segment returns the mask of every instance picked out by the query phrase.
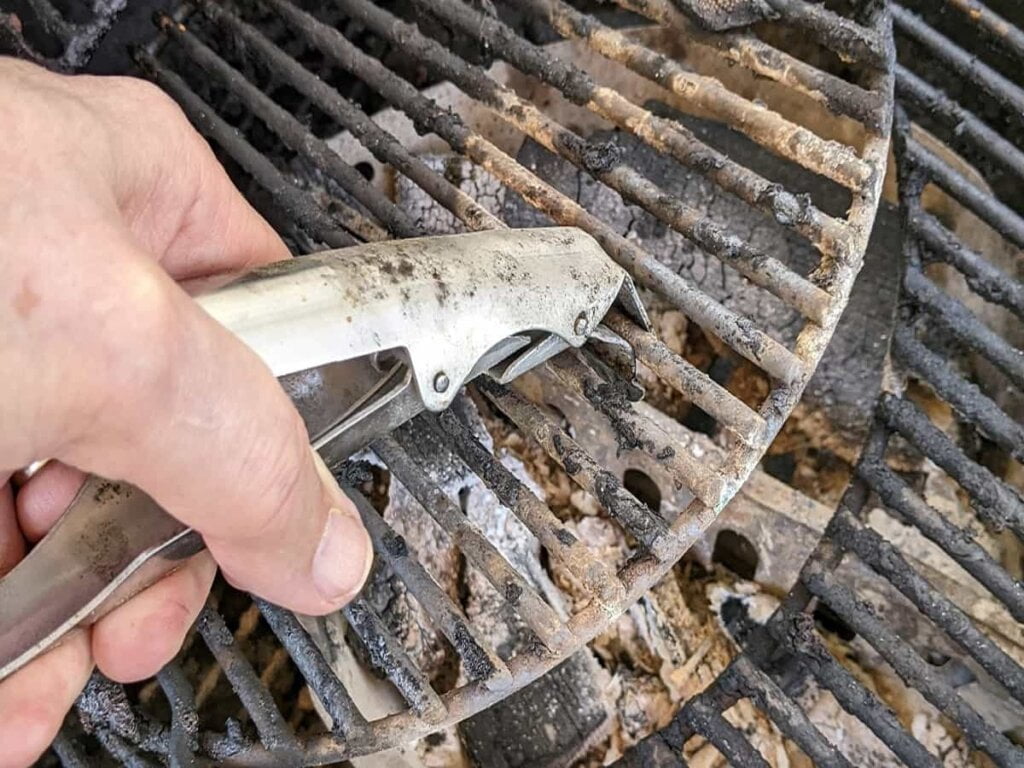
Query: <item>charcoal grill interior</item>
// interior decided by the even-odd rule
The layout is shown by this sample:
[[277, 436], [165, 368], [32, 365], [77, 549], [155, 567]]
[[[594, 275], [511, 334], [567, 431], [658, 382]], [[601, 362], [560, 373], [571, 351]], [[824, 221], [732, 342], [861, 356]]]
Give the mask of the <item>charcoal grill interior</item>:
[[[668, 0], [623, 0], [595, 8], [554, 0], [482, 5], [453, 0], [218, 3], [204, 0], [156, 12], [157, 37], [134, 50], [138, 70], [170, 94], [211, 142], [240, 186], [298, 253], [386, 238], [544, 223], [578, 226], [592, 234], [644, 291], [650, 309], [677, 309], [767, 382], [766, 397], [749, 403], [674, 352], [656, 335], [615, 313], [607, 321], [648, 369], [714, 421], [721, 454], [700, 456], [629, 402], [636, 397], [613, 351], [600, 347], [558, 358], [537, 374], [546, 384], [574, 397], [615, 430], [619, 448], [660, 463], [689, 505], [660, 514], [642, 503], [561, 427], [554, 412], [524, 389], [481, 385], [473, 390], [475, 407], [491, 409], [548, 452], [630, 537], [634, 550], [624, 562], [613, 565], [596, 558], [494, 454], [464, 408], [428, 418], [373, 445], [373, 452], [509, 605], [535, 641], [524, 650], [503, 656], [475, 628], [364, 492], [374, 470], [362, 462], [333, 468], [352, 488], [384, 569], [396, 577], [461, 660], [458, 683], [438, 692], [386, 628], [386, 617], [366, 598], [345, 609], [350, 644], [404, 699], [402, 708], [383, 717], [365, 718], [340, 680], [318, 633], [298, 617], [262, 602], [224, 617], [246, 597], [222, 589], [203, 613], [192, 645], [204, 647], [231, 688], [244, 723], [233, 716], [211, 725], [197, 701], [205, 686], [173, 662], [157, 678], [163, 698], [141, 707], [136, 692], [94, 677], [54, 751], [66, 765], [86, 764], [97, 739], [107, 754], [126, 764], [192, 765], [199, 759], [246, 765], [319, 764], [382, 750], [467, 717], [536, 679], [602, 630], [682, 556], [743, 483], [801, 395], [847, 301], [877, 208], [886, 165], [893, 87], [893, 52], [889, 12], [873, 0], [828, 8], [799, 0], [772, 0], [773, 19], [753, 28], [712, 34]], [[589, 595], [582, 605], [562, 616], [475, 526], [422, 466], [423, 439], [477, 476]], [[39, 28], [27, 29], [11, 14], [0, 21], [5, 48], [61, 69], [77, 69], [95, 26], [72, 25], [48, 0], [30, 0]], [[277, 636], [277, 664], [292, 665], [311, 690], [329, 726], [300, 732], [286, 720], [242, 646], [256, 622]], [[827, 180], [845, 202], [827, 207], [801, 189], [789, 189], [738, 161], [691, 130], [686, 114], [727, 127], [763, 151]], [[770, 251], [731, 231], [729, 218], [681, 197], [633, 160], [644, 155], [752, 215], [778, 246]], [[659, 241], [589, 210], [579, 191], [586, 183], [637, 209], [652, 227], [680, 238], [716, 278], [696, 279], [691, 268], [661, 251]], [[405, 187], [430, 200], [432, 215], [422, 216], [394, 193]], [[398, 137], [372, 116], [400, 112], [413, 130]], [[444, 147], [447, 161], [409, 149], [417, 133]], [[464, 110], [446, 109], [437, 88], [446, 81], [454, 86]], [[556, 178], [552, 168], [568, 168], [579, 186], [574, 193]], [[463, 183], [467, 175], [491, 185], [485, 197]], [[118, 9], [103, 5], [95, 15], [108, 25]], [[802, 263], [786, 260], [791, 248], [813, 254]], [[28, 33], [40, 31], [51, 38], [45, 51]], [[763, 321], [774, 313], [790, 319], [778, 328]]]
[[[1024, 505], [1012, 466], [1022, 460], [1022, 345], [1021, 214], [1022, 40], [1019, 7], [992, 8], [966, 0], [892, 7], [897, 44], [895, 146], [903, 237], [902, 299], [890, 350], [891, 373], [874, 407], [875, 421], [852, 481], [819, 543], [775, 615], [741, 639], [744, 651], [709, 688], [686, 704], [669, 727], [643, 742], [619, 763], [625, 766], [678, 766], [687, 740], [708, 739], [735, 766], [759, 766], [767, 764], [745, 735], [723, 716], [741, 699], [753, 703], [817, 765], [845, 766], [857, 763], [849, 745], [830, 741], [799, 702], [810, 680], [833, 695], [840, 705], [875, 734], [887, 758], [913, 767], [942, 764], [905, 722], [845, 666], [819, 619], [823, 606], [837, 626], [871, 646], [907, 688], [919, 691], [983, 759], [1002, 767], [1024, 762], [1020, 724], [1024, 707], [1024, 655], [1021, 650], [1024, 591], [1011, 570], [1021, 564], [1001, 562], [991, 549], [993, 535], [1024, 539]], [[970, 516], [958, 515], [927, 501], [906, 470], [907, 457], [932, 464], [969, 500]], [[968, 693], [968, 685], [979, 685], [1001, 704], [1003, 718], [983, 709]], [[930, 542], [937, 557], [924, 561], [910, 543], [915, 539]], [[903, 527], [913, 536], [885, 536]], [[971, 217], [953, 216], [954, 209], [970, 211]]]

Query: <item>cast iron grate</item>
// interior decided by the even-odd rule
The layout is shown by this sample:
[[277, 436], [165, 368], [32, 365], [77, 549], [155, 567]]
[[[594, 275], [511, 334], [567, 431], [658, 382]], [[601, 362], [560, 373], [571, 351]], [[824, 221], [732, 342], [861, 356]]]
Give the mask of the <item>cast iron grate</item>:
[[60, 71], [76, 71], [85, 66], [104, 37], [108, 33], [128, 4], [128, 0], [96, 0], [87, 10], [75, 4], [59, 7], [46, 0], [25, 0], [0, 9], [0, 54], [14, 55]]
[[[562, 430], [550, 411], [518, 391], [480, 385], [477, 393], [550, 454], [635, 542], [633, 554], [618, 570], [591, 553], [454, 412], [420, 420], [422, 429], [481, 479], [556, 561], [584, 586], [590, 601], [561, 618], [417, 463], [415, 441], [402, 431], [372, 446], [376, 454], [478, 571], [497, 588], [538, 641], [506, 659], [477, 634], [459, 604], [439, 587], [405, 542], [361, 494], [355, 493], [379, 556], [455, 650], [467, 682], [439, 694], [387, 630], [382, 616], [363, 598], [344, 611], [354, 641], [408, 704], [402, 711], [368, 722], [298, 617], [257, 600], [257, 610], [327, 715], [331, 727], [299, 735], [283, 714], [215, 602], [198, 622], [198, 635], [234, 691], [249, 724], [228, 717], [219, 728], [199, 728], [196, 683], [174, 662], [157, 677], [166, 699], [166, 720], [134, 706], [127, 690], [97, 676], [78, 704], [78, 719], [54, 746], [65, 765], [83, 764], [82, 726], [118, 761], [139, 766], [158, 758], [176, 766], [207, 760], [243, 765], [317, 764], [374, 752], [461, 720], [534, 680], [601, 631], [684, 553], [745, 480], [799, 397], [833, 331], [858, 270], [877, 207], [885, 166], [892, 101], [892, 49], [888, 13], [875, 2], [857, 3], [848, 17], [809, 2], [773, 0], [777, 18], [755, 31], [704, 32], [667, 0], [618, 3], [649, 28], [637, 34], [610, 27], [561, 0], [534, 0], [509, 6], [543, 27], [546, 39], [572, 39], [589, 64], [577, 64], [500, 21], [509, 8], [436, 0], [389, 4], [342, 0], [316, 7], [279, 0], [222, 4], [203, 0], [157, 18], [162, 37], [135, 54], [140, 69], [178, 101], [258, 206], [299, 251], [422, 234], [430, 228], [382, 189], [374, 169], [390, 168], [448, 212], [456, 229], [501, 228], [510, 210], [588, 231], [632, 274], [651, 302], [676, 309], [760, 371], [770, 385], [765, 399], [752, 407], [674, 352], [660, 338], [613, 313], [607, 325], [634, 348], [637, 360], [719, 424], [725, 448], [720, 461], [700, 457], [629, 402], [627, 385], [599, 350], [559, 357], [540, 374], [612, 424], [624, 449], [664, 464], [676, 487], [692, 493], [690, 506], [665, 519], [639, 502]], [[503, 149], [502, 131], [524, 137], [686, 240], [755, 299], [745, 305], [728, 292], [713, 294], [668, 264], [666, 254], [645, 248], [642, 238], [622, 232]], [[844, 190], [850, 205], [827, 213], [810, 196], [771, 181], [700, 139], [684, 123], [633, 101], [631, 92], [604, 84], [610, 66], [668, 103], [734, 129], [773, 155], [809, 170]], [[730, 231], [730, 222], [694, 207], [630, 165], [643, 148], [758, 216], [762, 226], [812, 247], [815, 257], [807, 270], [785, 262], [787, 248], [769, 254]], [[403, 112], [419, 134], [432, 134], [456, 157], [497, 181], [503, 204], [484, 204], [362, 109]], [[707, 50], [708, 74], [653, 49], [651, 31]], [[793, 314], [785, 340], [744, 313], [766, 302]], [[439, 104], [423, 86], [450, 80], [465, 96], [458, 113]], [[503, 62], [520, 78], [545, 86], [531, 98], [497, 79], [491, 61]], [[324, 138], [341, 130], [373, 161], [362, 165]], [[585, 136], [570, 126], [600, 125], [633, 144]], [[574, 119], [558, 120], [547, 111], [559, 99]], [[491, 129], [468, 112], [492, 112]]]
[[[900, 54], [896, 68], [897, 104], [894, 137], [904, 238], [902, 300], [889, 354], [893, 371], [875, 406], [875, 423], [849, 488], [791, 591], [770, 619], [741, 640], [743, 651], [706, 690], [685, 704], [669, 727], [641, 743], [619, 763], [628, 766], [679, 766], [684, 743], [697, 734], [709, 741], [735, 766], [765, 766], [765, 759], [723, 714], [739, 700], [748, 699], [817, 765], [847, 766], [854, 762], [848, 744], [830, 743], [797, 702], [808, 679], [831, 692], [842, 708], [866, 725], [900, 762], [914, 766], [938, 766], [944, 758], [929, 751], [891, 709], [846, 666], [813, 617], [823, 606], [874, 649], [908, 688], [916, 690], [978, 750], [998, 766], [1024, 765], [1019, 725], [1024, 697], [1021, 623], [1024, 619], [1024, 587], [984, 544], [984, 532], [1024, 539], [1024, 505], [1020, 489], [1005, 480], [1007, 467], [1024, 459], [1021, 395], [1024, 390], [1020, 330], [1024, 312], [1019, 248], [1024, 247], [1020, 186], [1023, 155], [1020, 141], [1024, 93], [1019, 84], [1024, 57], [1021, 30], [974, 0], [947, 0], [924, 16], [898, 5], [891, 6]], [[974, 519], [964, 522], [931, 504], [901, 471], [899, 459], [908, 452], [933, 464], [967, 496]], [[873, 512], [876, 508], [936, 546], [957, 568], [951, 581], [907, 553], [905, 540], [883, 538]], [[923, 200], [937, 189], [982, 221], [966, 234], [988, 231], [988, 247], [978, 251], [956, 227], [965, 221], [927, 211]], [[1016, 715], [1017, 729], [1003, 727], [963, 693], [962, 684], [978, 681]], [[849, 588], [852, 567], [871, 574], [879, 593], [893, 598], [880, 604]], [[984, 178], [969, 169], [910, 118], [984, 168]], [[959, 44], [938, 30], [939, 24], [958, 28]], [[958, 681], [943, 669], [951, 661], [965, 672]]]

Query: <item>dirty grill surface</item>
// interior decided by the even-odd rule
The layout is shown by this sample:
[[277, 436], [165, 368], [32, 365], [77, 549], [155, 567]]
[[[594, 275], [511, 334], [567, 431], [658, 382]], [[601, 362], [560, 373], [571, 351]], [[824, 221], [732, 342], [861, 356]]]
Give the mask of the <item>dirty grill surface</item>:
[[[766, 760], [724, 715], [739, 701], [748, 700], [817, 765], [844, 766], [858, 763], [849, 743], [831, 742], [799, 703], [809, 683], [831, 693], [840, 706], [877, 736], [890, 758], [914, 767], [945, 764], [858, 675], [827, 636], [837, 625], [872, 648], [898, 678], [949, 720], [972, 748], [1002, 767], [1024, 765], [1021, 736], [968, 695], [968, 685], [980, 685], [1019, 723], [1024, 694], [1020, 631], [1024, 613], [1024, 587], [986, 543], [999, 535], [1024, 542], [1024, 502], [1005, 469], [1024, 458], [1020, 327], [1024, 314], [1019, 249], [1024, 246], [1020, 188], [1024, 48], [1020, 29], [975, 0], [949, 0], [916, 8], [892, 5], [897, 45], [895, 145], [903, 235], [902, 298], [890, 351], [892, 371], [874, 408], [874, 424], [849, 487], [795, 585], [771, 618], [739, 637], [743, 651], [711, 685], [684, 705], [669, 727], [642, 742], [618, 763], [625, 766], [680, 766], [684, 743], [696, 736], [711, 742], [733, 765], [764, 766]], [[970, 502], [967, 519], [929, 501], [904, 467], [907, 455], [930, 464]], [[913, 539], [929, 542], [938, 560], [917, 560], [907, 543]], [[979, 225], [953, 215], [951, 205], [971, 213]]]
[[[520, 387], [474, 386], [475, 406], [490, 409], [547, 452], [633, 541], [632, 555], [618, 568], [597, 557], [495, 453], [464, 412], [427, 416], [370, 447], [375, 456], [501, 597], [533, 640], [514, 653], [496, 649], [363, 492], [373, 469], [362, 462], [334, 468], [355, 498], [383, 567], [398, 581], [457, 655], [462, 683], [439, 693], [388, 629], [387, 619], [366, 595], [344, 610], [348, 645], [397, 691], [405, 706], [384, 717], [364, 718], [316, 631], [287, 611], [257, 600], [238, 629], [228, 626], [224, 604], [244, 598], [227, 590], [202, 613], [193, 645], [203, 644], [234, 693], [247, 724], [229, 717], [218, 727], [199, 727], [208, 681], [195, 682], [174, 662], [157, 677], [166, 702], [163, 719], [134, 705], [130, 692], [96, 676], [77, 706], [77, 720], [53, 747], [65, 765], [80, 765], [82, 728], [119, 761], [140, 765], [155, 754], [175, 766], [208, 759], [242, 765], [317, 764], [374, 752], [467, 717], [540, 676], [602, 630], [685, 552], [742, 484], [799, 398], [847, 301], [875, 215], [884, 173], [893, 89], [890, 17], [876, 2], [853, 3], [848, 16], [799, 0], [778, 1], [763, 28], [711, 33], [667, 0], [622, 0], [599, 19], [562, 0], [526, 0], [488, 13], [460, 0], [414, 0], [410, 4], [339, 0], [316, 6], [279, 0], [223, 4], [203, 0], [156, 18], [160, 36], [134, 53], [139, 70], [174, 98], [215, 147], [240, 186], [298, 252], [437, 232], [439, 219], [458, 232], [543, 222], [577, 226], [592, 234], [643, 290], [650, 307], [679, 311], [766, 382], [767, 395], [756, 402], [730, 391], [646, 330], [616, 312], [605, 322], [635, 350], [636, 360], [716, 423], [722, 454], [702, 455], [634, 403], [635, 393], [614, 350], [599, 347], [558, 357], [535, 375], [612, 426], [620, 450], [657, 462], [690, 505], [663, 516], [639, 501], [562, 428], [557, 413]], [[417, 457], [423, 435], [480, 480], [588, 595], [573, 611], [560, 612], [474, 523]], [[300, 734], [287, 719], [242, 646], [257, 621], [267, 625], [278, 642], [270, 663], [294, 665], [330, 727]], [[730, 129], [760, 150], [828, 181], [844, 202], [833, 207], [766, 178], [690, 128], [684, 113]], [[760, 236], [751, 239], [733, 232], [731, 218], [663, 186], [663, 179], [636, 164], [642, 156], [676, 169], [686, 183], [741, 211]], [[690, 264], [584, 203], [583, 190], [599, 189], [673, 239]], [[4, 27], [14, 51], [32, 56], [11, 16]], [[788, 245], [814, 255], [807, 264], [787, 262]], [[702, 50], [708, 72], [691, 67], [690, 48]], [[421, 139], [441, 148], [442, 159], [413, 147]], [[426, 217], [409, 201], [426, 197], [433, 213]], [[420, 197], [401, 200], [393, 192], [412, 186]], [[482, 196], [463, 183], [468, 175], [489, 192]], [[32, 0], [40, 16], [52, 13], [46, 0]]]

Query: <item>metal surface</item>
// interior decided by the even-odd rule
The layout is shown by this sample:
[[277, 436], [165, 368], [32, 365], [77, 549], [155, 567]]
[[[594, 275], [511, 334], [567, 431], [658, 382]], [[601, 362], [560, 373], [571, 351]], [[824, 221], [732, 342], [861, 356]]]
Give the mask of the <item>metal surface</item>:
[[[620, 761], [620, 766], [682, 766], [684, 744], [695, 735], [707, 739], [737, 766], [764, 766], [764, 760], [722, 715], [740, 700], [748, 700], [817, 765], [858, 765], [856, 744], [827, 738], [829, 723], [814, 723], [800, 696], [810, 679], [878, 737], [894, 761], [913, 766], [942, 766], [944, 755], [931, 752], [919, 728], [911, 728], [841, 660], [842, 651], [815, 616], [827, 608], [857, 640], [859, 651], [876, 652], [911, 696], [918, 695], [953, 725], [983, 762], [1004, 766], [1024, 765], [1020, 726], [1024, 721], [1024, 598], [1012, 555], [1002, 562], [990, 542], [1002, 535], [1011, 554], [1024, 538], [1024, 490], [1012, 470], [1022, 458], [1021, 401], [1022, 318], [1020, 256], [1023, 201], [1019, 194], [1021, 150], [1020, 71], [1020, 29], [976, 1], [951, 0], [920, 12], [893, 6], [901, 57], [897, 69], [897, 118], [894, 132], [903, 238], [901, 306], [890, 350], [891, 371], [874, 408], [874, 426], [860, 457], [855, 476], [780, 608], [743, 640], [743, 651], [706, 690], [685, 704], [669, 727], [641, 743]], [[947, 483], [958, 496], [954, 506], [938, 504], [906, 471], [908, 456], [917, 460], [937, 488]], [[992, 189], [1008, 176], [1016, 179], [999, 196]], [[952, 144], [979, 165], [971, 167], [949, 149]], [[921, 130], [926, 123], [942, 144]]]
[[[742, 484], [800, 396], [847, 301], [876, 211], [885, 167], [892, 98], [892, 55], [888, 16], [872, 2], [859, 4], [856, 18], [841, 17], [813, 3], [772, 1], [770, 32], [789, 37], [792, 46], [777, 47], [746, 29], [717, 34], [697, 29], [669, 0], [619, 3], [655, 24], [641, 31], [614, 28], [558, 0], [531, 0], [525, 9], [559, 42], [545, 47], [473, 6], [456, 0], [418, 0], [400, 16], [365, 0], [300, 5], [248, 1], [233, 5], [202, 2], [159, 18], [161, 38], [135, 54], [141, 70], [177, 100], [257, 206], [299, 250], [434, 232], [442, 212], [451, 230], [491, 230], [526, 220], [580, 227], [641, 287], [647, 307], [673, 307], [756, 369], [768, 384], [768, 397], [749, 404], [678, 355], [624, 314], [615, 317], [615, 334], [634, 343], [639, 361], [707, 412], [729, 435], [721, 458], [696, 460], [686, 444], [618, 395], [624, 383], [590, 356], [567, 353], [545, 368], [557, 388], [577, 395], [614, 429], [621, 451], [665, 464], [675, 486], [692, 492], [692, 502], [661, 517], [646, 510], [609, 474], [542, 420], [551, 418], [499, 387], [480, 393], [541, 444], [637, 543], [633, 555], [618, 572], [581, 542], [460, 418], [449, 412], [424, 423], [430, 434], [465, 464], [584, 588], [589, 599], [567, 617], [554, 616], [541, 592], [507, 573], [515, 568], [483, 534], [450, 513], [454, 501], [389, 442], [379, 443], [379, 457], [488, 579], [505, 585], [498, 594], [539, 639], [528, 651], [503, 658], [474, 635], [461, 607], [427, 575], [407, 543], [366, 505], [361, 505], [384, 560], [453, 649], [467, 680], [439, 694], [363, 602], [346, 611], [346, 620], [406, 706], [383, 717], [363, 717], [307, 630], [292, 615], [261, 603], [260, 612], [327, 715], [331, 728], [297, 735], [286, 725], [258, 675], [212, 606], [200, 624], [200, 638], [222, 666], [253, 729], [217, 723], [189, 732], [189, 707], [180, 698], [166, 719], [135, 706], [121, 688], [97, 681], [79, 702], [77, 718], [123, 761], [154, 754], [181, 765], [197, 756], [236, 765], [317, 764], [382, 750], [465, 718], [537, 678], [604, 629], [683, 554]], [[606, 137], [610, 128], [742, 206], [781, 241], [798, 240], [815, 250], [810, 270], [788, 264], [785, 246], [769, 252], [733, 232], [729, 218], [694, 204]], [[722, 122], [770, 154], [823, 177], [846, 197], [842, 209], [823, 210], [814, 199], [759, 174], [661, 110], [658, 104]], [[729, 295], [678, 269], [668, 252], [581, 200], [579, 190], [592, 184], [619, 196], [640, 218], [677, 236], [738, 288]], [[571, 187], [518, 157], [529, 146], [541, 147], [578, 177]], [[747, 316], [755, 302], [791, 313], [785, 333]], [[392, 194], [408, 182], [441, 213], [425, 216]], [[459, 166], [494, 182], [496, 192], [480, 193], [460, 180]], [[836, 50], [846, 63], [831, 70], [820, 63], [823, 51]], [[436, 86], [446, 80], [461, 106], [451, 110]], [[341, 130], [357, 159], [328, 136]], [[427, 154], [446, 152], [443, 169]], [[434, 149], [418, 151], [420, 135]]]
[[[440, 411], [449, 406], [456, 390], [482, 372], [502, 381], [507, 367], [527, 370], [563, 349], [581, 346], [620, 294], [636, 305], [630, 280], [587, 235], [567, 227], [430, 237], [367, 245], [295, 259], [255, 270], [197, 298], [200, 306], [257, 353], [278, 378], [301, 373], [304, 386], [292, 389], [315, 448], [326, 461], [338, 462], [423, 411]], [[204, 547], [200, 536], [162, 510], [148, 495], [128, 484], [90, 477], [54, 527], [0, 583], [0, 680], [60, 642], [68, 631], [94, 621], [172, 570]], [[562, 277], [570, 268], [574, 279], [566, 283]]]

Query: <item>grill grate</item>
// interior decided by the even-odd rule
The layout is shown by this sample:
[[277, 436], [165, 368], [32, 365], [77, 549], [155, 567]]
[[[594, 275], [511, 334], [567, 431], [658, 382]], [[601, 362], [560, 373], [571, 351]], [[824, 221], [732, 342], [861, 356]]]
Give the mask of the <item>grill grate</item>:
[[76, 71], [85, 66], [104, 37], [108, 33], [127, 6], [128, 0], [96, 0], [90, 9], [89, 18], [83, 21], [72, 20], [70, 13], [63, 13], [48, 0], [25, 0], [30, 20], [39, 27], [35, 43], [31, 42], [23, 26], [22, 16], [17, 13], [9, 13], [0, 7], [0, 53], [17, 56], [61, 71]]
[[[1019, 273], [998, 264], [1001, 248], [1022, 248], [1019, 188], [1002, 201], [985, 188], [989, 179], [1020, 176], [1020, 87], [977, 54], [991, 39], [1014, 63], [1022, 61], [1021, 31], [973, 0], [950, 0], [926, 18], [934, 22], [973, 23], [974, 48], [961, 48], [916, 13], [897, 5], [891, 6], [901, 57], [896, 66], [897, 111], [894, 135], [904, 234], [902, 303], [889, 354], [895, 375], [875, 404], [875, 422], [848, 490], [792, 589], [774, 615], [742, 641], [744, 650], [704, 692], [685, 704], [669, 727], [643, 742], [619, 763], [628, 766], [680, 766], [683, 744], [696, 734], [706, 738], [735, 765], [762, 766], [766, 761], [722, 715], [740, 699], [748, 699], [818, 765], [849, 766], [855, 759], [827, 740], [796, 701], [808, 676], [830, 692], [844, 709], [865, 724], [900, 761], [915, 767], [941, 764], [886, 705], [843, 665], [815, 624], [814, 613], [824, 605], [879, 654], [906, 686], [916, 690], [996, 765], [1022, 765], [1024, 749], [965, 698], [928, 656], [931, 647], [943, 647], [1010, 707], [1024, 703], [1024, 666], [1019, 622], [1024, 620], [1024, 588], [983, 545], [978, 531], [1006, 532], [1024, 542], [1024, 500], [992, 467], [1024, 458], [1018, 395], [1022, 392], [1020, 339], [1012, 336], [1024, 316]], [[933, 463], [967, 495], [978, 525], [965, 526], [925, 500], [900, 471], [899, 459], [908, 450]], [[933, 578], [936, 572], [911, 555], [899, 538], [881, 536], [871, 510], [879, 503], [892, 520], [914, 529], [959, 566], [958, 584]], [[998, 235], [983, 253], [975, 249], [923, 204], [936, 186]], [[932, 141], [911, 119], [928, 123], [943, 142], [969, 144], [963, 154], [992, 164], [984, 181], [969, 176], [925, 143]], [[873, 572], [875, 583], [887, 582], [897, 601], [879, 606], [868, 602], [846, 585], [865, 580], [846, 577], [854, 567]], [[941, 409], [925, 410], [928, 397], [937, 397], [956, 414], [954, 427], [940, 426]], [[914, 637], [900, 631], [909, 613], [928, 628]], [[990, 98], [1004, 112], [988, 112], [985, 121], [967, 108], [987, 109]], [[959, 102], [945, 91], [965, 87], [980, 89], [975, 98], [964, 88]], [[976, 449], [978, 444], [991, 446], [999, 459]], [[997, 333], [1000, 315], [1009, 334]], [[978, 586], [959, 593], [962, 582]], [[910, 57], [923, 48], [929, 57]], [[960, 278], [968, 290], [955, 291]]]
[[[229, 719], [222, 728], [199, 729], [197, 682], [173, 662], [157, 678], [168, 704], [164, 721], [137, 707], [123, 687], [95, 677], [77, 706], [78, 719], [118, 761], [144, 766], [157, 755], [172, 765], [193, 765], [197, 756], [242, 765], [317, 764], [378, 751], [463, 719], [534, 680], [602, 630], [683, 554], [740, 487], [800, 396], [846, 303], [877, 208], [886, 158], [893, 82], [889, 16], [873, 2], [861, 3], [849, 18], [806, 2], [773, 0], [779, 19], [766, 25], [766, 34], [808, 38], [783, 48], [746, 31], [715, 34], [698, 29], [667, 0], [620, 0], [621, 7], [705, 48], [717, 65], [707, 74], [655, 49], [644, 36], [606, 25], [562, 0], [530, 0], [522, 5], [534, 21], [663, 95], [662, 99], [727, 125], [781, 159], [816, 173], [846, 192], [848, 212], [825, 212], [811, 197], [773, 182], [698, 137], [683, 123], [607, 84], [604, 69], [576, 63], [462, 0], [415, 0], [408, 6], [337, 0], [327, 9], [277, 0], [229, 5], [202, 0], [159, 19], [160, 39], [135, 53], [139, 68], [179, 102], [192, 121], [213, 143], [252, 200], [300, 251], [427, 233], [430, 229], [349, 161], [326, 136], [340, 129], [376, 160], [411, 181], [468, 230], [505, 227], [508, 210], [470, 195], [362, 109], [392, 108], [499, 183], [507, 208], [520, 199], [543, 220], [585, 229], [646, 289], [650, 302], [674, 308], [751, 363], [770, 384], [766, 399], [751, 406], [622, 315], [609, 317], [609, 326], [633, 346], [638, 360], [717, 422], [726, 449], [720, 462], [698, 457], [621, 394], [629, 389], [595, 351], [558, 357], [541, 373], [558, 388], [577, 396], [615, 429], [621, 447], [663, 463], [677, 490], [688, 490], [694, 500], [670, 520], [653, 513], [565, 432], [547, 409], [516, 391], [480, 383], [475, 391], [551, 455], [635, 542], [633, 554], [619, 570], [595, 556], [454, 412], [419, 419], [416, 426], [471, 470], [539, 541], [549, 557], [581, 583], [590, 600], [562, 618], [416, 461], [416, 438], [401, 429], [372, 449], [474, 567], [493, 585], [538, 642], [506, 659], [476, 632], [460, 606], [433, 579], [406, 542], [358, 491], [352, 489], [379, 556], [454, 649], [467, 682], [440, 695], [388, 630], [385, 618], [364, 597], [345, 610], [345, 619], [371, 665], [390, 680], [408, 707], [381, 719], [364, 718], [325, 654], [296, 616], [257, 600], [258, 612], [329, 718], [329, 730], [299, 734], [281, 713], [258, 670], [241, 650], [243, 628], [231, 634], [222, 607], [212, 601], [198, 622], [198, 635], [237, 695], [253, 729]], [[740, 292], [791, 311], [797, 331], [787, 337], [745, 315], [742, 302], [708, 292], [652, 251], [515, 158], [481, 123], [438, 103], [423, 85], [451, 81], [474, 106], [616, 194], [717, 261], [723, 273], [742, 275]], [[636, 168], [617, 142], [592, 136], [569, 125], [606, 125], [748, 207], [761, 224], [814, 247], [816, 261], [806, 273], [730, 231], [729, 223], [688, 203]], [[579, 121], [558, 120], [548, 104], [496, 78], [492, 60], [502, 61], [567, 104]], [[82, 763], [84, 744], [71, 729], [53, 747], [66, 766]], [[830, 132], [804, 124], [805, 109], [833, 116]], [[347, 481], [359, 480], [358, 466], [336, 468]], [[742, 738], [722, 730], [741, 752]], [[708, 710], [708, 723], [727, 728]]]

